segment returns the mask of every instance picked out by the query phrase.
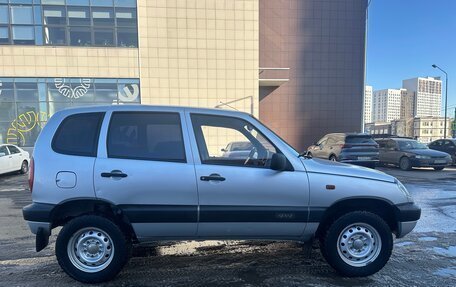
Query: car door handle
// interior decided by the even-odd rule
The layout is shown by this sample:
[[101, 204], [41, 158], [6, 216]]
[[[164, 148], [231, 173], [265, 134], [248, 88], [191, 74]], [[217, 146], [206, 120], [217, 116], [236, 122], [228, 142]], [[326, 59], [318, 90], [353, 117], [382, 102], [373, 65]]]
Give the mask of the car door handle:
[[225, 181], [225, 178], [221, 176], [218, 174], [212, 174], [208, 176], [201, 176], [200, 179], [202, 181]]
[[110, 172], [105, 172], [101, 173], [101, 177], [104, 177], [108, 178], [112, 177], [119, 178], [124, 178], [128, 175], [119, 170], [114, 170]]

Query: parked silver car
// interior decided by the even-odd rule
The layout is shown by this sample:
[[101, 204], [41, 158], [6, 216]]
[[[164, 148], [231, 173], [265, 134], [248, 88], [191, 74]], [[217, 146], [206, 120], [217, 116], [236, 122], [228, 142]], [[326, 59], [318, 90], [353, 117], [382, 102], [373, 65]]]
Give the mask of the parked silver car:
[[313, 145], [308, 148], [307, 154], [310, 156], [329, 160], [365, 166], [372, 168], [375, 168], [379, 161], [379, 149], [378, 145], [370, 135], [362, 133], [332, 133], [326, 135]]
[[[314, 237], [319, 240], [322, 252], [328, 263], [344, 276], [366, 276], [377, 272], [387, 263], [393, 248], [393, 233], [399, 238], [412, 231], [420, 217], [420, 208], [416, 206], [406, 188], [394, 177], [369, 169], [340, 163], [302, 157], [291, 147], [253, 117], [245, 113], [221, 110], [141, 105], [76, 108], [58, 112], [50, 119], [37, 140], [34, 152], [34, 168], [29, 171], [33, 203], [23, 208], [23, 214], [36, 238], [36, 251], [46, 248], [52, 228], [63, 226], [58, 236], [55, 249], [58, 262], [64, 271], [76, 280], [93, 283], [112, 279], [128, 261], [132, 244], [163, 240], [244, 239], [311, 241]], [[243, 158], [227, 158], [220, 154], [221, 148], [242, 137], [253, 145], [252, 151]]]
[[225, 148], [221, 150], [223, 153], [223, 157], [236, 158], [243, 158], [245, 159], [249, 154], [252, 151], [253, 147], [252, 143], [248, 141], [238, 141], [234, 142], [230, 142]]

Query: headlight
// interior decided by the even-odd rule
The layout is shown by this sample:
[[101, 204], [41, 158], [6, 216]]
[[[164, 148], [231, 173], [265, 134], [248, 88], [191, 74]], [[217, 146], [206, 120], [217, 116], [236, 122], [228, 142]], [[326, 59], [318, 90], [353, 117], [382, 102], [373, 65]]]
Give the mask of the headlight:
[[416, 155], [415, 158], [420, 159], [431, 159], [431, 157], [429, 156], [420, 155]]
[[408, 201], [412, 202], [413, 200], [409, 192], [406, 188], [400, 181], [396, 179], [396, 183], [399, 189], [404, 195], [405, 196], [407, 197]]

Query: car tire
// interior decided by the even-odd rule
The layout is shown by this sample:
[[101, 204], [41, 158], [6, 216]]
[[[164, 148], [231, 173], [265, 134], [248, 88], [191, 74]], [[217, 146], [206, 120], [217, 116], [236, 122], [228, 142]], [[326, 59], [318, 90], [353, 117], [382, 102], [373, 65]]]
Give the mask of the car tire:
[[29, 169], [27, 161], [24, 160], [21, 165], [20, 174], [25, 174], [27, 173]]
[[337, 161], [337, 157], [335, 155], [331, 155], [329, 158], [330, 161]]
[[407, 171], [411, 170], [412, 168], [411, 163], [409, 158], [404, 156], [400, 159], [399, 164], [400, 169]]
[[127, 239], [119, 227], [112, 221], [104, 217], [92, 215], [86, 215], [73, 219], [64, 225], [57, 238], [55, 251], [58, 262], [62, 269], [71, 277], [78, 281], [85, 283], [99, 283], [113, 279], [121, 270], [128, 261], [131, 250], [131, 244]]
[[334, 221], [327, 230], [323, 238], [320, 243], [322, 254], [328, 263], [339, 273], [344, 276], [353, 277], [369, 276], [381, 270], [388, 261], [391, 255], [393, 247], [393, 239], [391, 229], [383, 219], [374, 213], [363, 211], [355, 211], [344, 215]]
[[439, 171], [441, 171], [445, 168], [443, 167], [434, 167], [434, 170]]

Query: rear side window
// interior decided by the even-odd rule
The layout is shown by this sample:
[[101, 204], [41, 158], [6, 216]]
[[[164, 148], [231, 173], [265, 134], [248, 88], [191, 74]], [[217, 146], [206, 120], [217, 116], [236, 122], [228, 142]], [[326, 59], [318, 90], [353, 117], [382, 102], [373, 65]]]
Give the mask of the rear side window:
[[20, 151], [17, 147], [10, 145], [9, 144], [8, 148], [11, 154], [15, 154], [20, 153]]
[[177, 162], [186, 162], [185, 152], [180, 117], [179, 113], [147, 112], [117, 112], [112, 114], [107, 141], [108, 157], [113, 158], [139, 159], [146, 160], [166, 161]]
[[346, 139], [346, 143], [349, 144], [376, 144], [376, 143], [371, 136], [347, 136]]
[[105, 113], [82, 113], [69, 116], [62, 121], [53, 139], [52, 146], [53, 150], [58, 153], [71, 155], [97, 157], [98, 137], [101, 125]]

